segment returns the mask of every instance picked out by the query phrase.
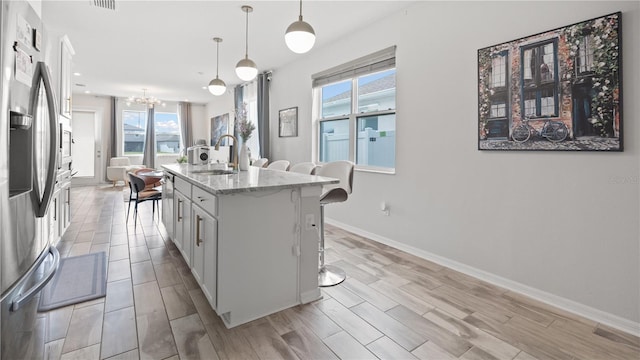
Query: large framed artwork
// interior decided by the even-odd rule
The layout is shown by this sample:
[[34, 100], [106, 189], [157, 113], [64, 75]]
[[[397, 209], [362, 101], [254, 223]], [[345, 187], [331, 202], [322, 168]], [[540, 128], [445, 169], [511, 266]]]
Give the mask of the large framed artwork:
[[478, 150], [540, 150], [563, 151], [623, 151], [622, 92], [622, 70], [621, 13], [619, 12], [478, 50]]
[[[215, 116], [211, 118], [211, 146], [215, 146], [216, 143], [222, 135], [229, 133], [229, 114], [227, 113], [221, 115]], [[227, 147], [228, 137], [222, 139], [221, 145]]]

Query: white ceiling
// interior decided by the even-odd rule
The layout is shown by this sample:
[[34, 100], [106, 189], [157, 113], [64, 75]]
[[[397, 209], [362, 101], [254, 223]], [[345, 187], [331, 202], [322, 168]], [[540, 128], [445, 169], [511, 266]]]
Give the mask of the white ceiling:
[[[298, 19], [299, 1], [144, 1], [116, 0], [116, 11], [95, 7], [92, 0], [74, 1], [44, 0], [42, 4], [42, 15], [47, 27], [58, 33], [67, 34], [74, 48], [73, 71], [83, 74], [73, 78], [74, 93], [89, 91], [93, 94], [121, 96], [141, 95], [143, 87], [148, 89], [148, 94], [166, 101], [188, 101], [196, 103], [209, 103], [214, 97], [204, 87], [215, 77], [216, 49], [212, 37], [221, 37], [219, 75], [227, 84], [228, 89], [241, 82], [234, 73], [235, 64], [245, 55], [245, 14], [241, 9], [241, 5], [251, 5], [255, 10], [249, 14], [249, 58], [255, 61], [260, 71], [275, 69], [304, 56], [313, 56], [314, 50], [368, 24], [383, 20], [386, 15], [410, 6], [410, 1], [333, 1], [319, 0], [303, 2], [303, 18], [314, 27], [317, 38], [314, 48], [307, 54], [299, 55], [288, 50], [284, 41], [284, 33], [288, 25]], [[77, 83], [87, 85], [81, 88]]]

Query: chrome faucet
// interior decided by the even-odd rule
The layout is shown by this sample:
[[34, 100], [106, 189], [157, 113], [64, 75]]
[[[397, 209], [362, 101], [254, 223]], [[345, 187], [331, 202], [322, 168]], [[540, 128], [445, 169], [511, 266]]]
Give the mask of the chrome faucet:
[[[220, 144], [221, 140], [225, 137], [229, 137], [233, 139], [234, 144], [234, 148], [238, 146], [238, 141], [236, 137], [232, 135], [228, 134], [224, 134], [219, 138], [215, 145], [215, 151], [219, 151]], [[232, 159], [232, 166], [236, 171], [238, 168], [238, 153], [237, 155], [238, 149], [234, 149]]]

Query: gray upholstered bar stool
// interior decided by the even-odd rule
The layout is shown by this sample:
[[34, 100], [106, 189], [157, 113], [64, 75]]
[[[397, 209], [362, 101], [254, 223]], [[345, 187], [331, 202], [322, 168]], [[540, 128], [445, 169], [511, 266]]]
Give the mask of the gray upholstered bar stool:
[[276, 160], [266, 166], [267, 169], [284, 171], [288, 171], [288, 170], [290, 166], [290, 162], [287, 160]]
[[325, 265], [324, 218], [324, 209], [325, 205], [338, 202], [343, 202], [347, 200], [352, 191], [354, 164], [348, 161], [336, 161], [325, 164], [320, 168], [316, 170], [316, 175], [331, 178], [336, 178], [341, 181], [337, 184], [331, 184], [323, 186], [323, 192], [320, 198], [321, 221], [320, 224], [320, 264], [318, 282], [321, 287], [333, 286], [338, 284], [345, 280], [346, 276], [345, 271], [338, 267], [331, 265]]
[[315, 163], [311, 162], [301, 162], [303, 163], [299, 163], [292, 165], [289, 169], [289, 171], [292, 172], [310, 175], [315, 175], [317, 167]]
[[251, 166], [260, 167], [266, 167], [266, 166], [268, 163], [268, 159], [266, 158], [262, 158], [255, 160], [251, 165]]

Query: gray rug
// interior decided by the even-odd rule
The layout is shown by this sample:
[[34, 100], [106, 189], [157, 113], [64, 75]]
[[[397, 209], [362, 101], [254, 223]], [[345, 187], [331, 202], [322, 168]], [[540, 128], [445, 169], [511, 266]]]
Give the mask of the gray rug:
[[44, 287], [41, 293], [38, 311], [46, 311], [69, 305], [78, 303], [102, 297], [106, 295], [106, 256], [105, 252], [100, 252], [80, 256], [65, 258], [61, 259], [59, 267], [51, 281]]

